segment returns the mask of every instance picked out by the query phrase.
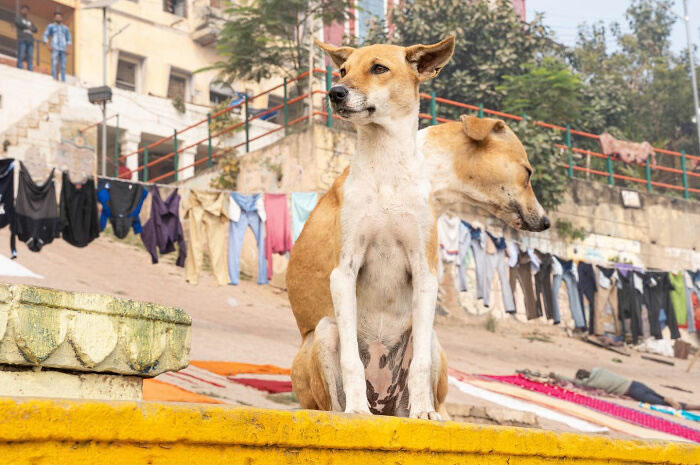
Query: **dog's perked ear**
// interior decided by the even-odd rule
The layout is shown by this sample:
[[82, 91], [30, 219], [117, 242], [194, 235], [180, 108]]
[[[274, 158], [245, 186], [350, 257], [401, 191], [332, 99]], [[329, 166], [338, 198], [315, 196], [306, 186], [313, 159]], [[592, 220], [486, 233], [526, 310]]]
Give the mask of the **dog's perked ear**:
[[315, 44], [326, 52], [329, 56], [333, 62], [338, 68], [342, 66], [348, 58], [355, 50], [354, 48], [350, 47], [335, 47], [317, 40], [314, 40]]
[[460, 119], [463, 129], [467, 136], [473, 140], [478, 141], [482, 141], [493, 131], [497, 132], [505, 130], [505, 123], [501, 120], [490, 118], [480, 118], [469, 115], [462, 115]]
[[447, 63], [453, 55], [455, 47], [455, 36], [450, 36], [440, 42], [432, 45], [415, 45], [406, 48], [406, 59], [409, 64], [417, 74], [420, 81], [430, 79], [438, 75], [440, 71]]

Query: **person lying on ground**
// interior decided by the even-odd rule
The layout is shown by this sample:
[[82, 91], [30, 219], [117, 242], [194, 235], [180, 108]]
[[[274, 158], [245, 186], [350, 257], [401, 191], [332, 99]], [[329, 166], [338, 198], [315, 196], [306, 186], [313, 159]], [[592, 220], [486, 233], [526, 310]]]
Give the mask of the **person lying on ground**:
[[579, 369], [576, 373], [575, 378], [571, 378], [554, 373], [550, 373], [550, 377], [561, 381], [566, 381], [576, 385], [599, 389], [614, 395], [625, 395], [640, 402], [656, 405], [664, 405], [672, 407], [676, 409], [691, 410], [700, 410], [700, 404], [689, 404], [677, 401], [671, 398], [663, 396], [653, 390], [643, 383], [625, 378], [610, 371], [599, 367], [595, 367], [590, 371]]

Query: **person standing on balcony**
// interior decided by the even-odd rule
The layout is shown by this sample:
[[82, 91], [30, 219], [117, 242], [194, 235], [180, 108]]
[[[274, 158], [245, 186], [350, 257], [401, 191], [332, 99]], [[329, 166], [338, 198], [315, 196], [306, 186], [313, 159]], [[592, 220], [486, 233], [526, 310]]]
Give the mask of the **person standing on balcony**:
[[32, 72], [33, 68], [34, 35], [38, 30], [34, 23], [28, 18], [29, 8], [27, 5], [22, 5], [15, 19], [15, 24], [17, 31], [17, 68], [22, 69], [26, 60], [28, 70]]
[[44, 43], [47, 43], [51, 52], [51, 65], [52, 75], [54, 79], [58, 79], [59, 66], [60, 68], [60, 79], [65, 82], [66, 55], [68, 47], [71, 45], [71, 36], [68, 27], [62, 23], [63, 18], [61, 12], [54, 12], [54, 22], [48, 25], [43, 36]]

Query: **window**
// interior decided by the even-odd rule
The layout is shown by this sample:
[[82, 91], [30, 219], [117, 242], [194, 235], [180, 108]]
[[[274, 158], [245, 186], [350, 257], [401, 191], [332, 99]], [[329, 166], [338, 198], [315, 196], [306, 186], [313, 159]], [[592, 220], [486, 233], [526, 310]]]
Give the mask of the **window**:
[[140, 63], [135, 60], [130, 60], [121, 56], [120, 55], [118, 62], [116, 79], [115, 84], [116, 88], [137, 92], [137, 77]]
[[223, 102], [231, 101], [235, 97], [235, 93], [232, 88], [228, 84], [219, 82], [211, 82], [209, 89], [209, 99], [211, 105], [217, 105]]
[[168, 85], [167, 97], [173, 99], [179, 98], [184, 102], [188, 102], [188, 90], [190, 77], [189, 74], [175, 70], [171, 70]]
[[163, 0], [163, 11], [182, 17], [187, 17], [186, 4], [186, 0]]

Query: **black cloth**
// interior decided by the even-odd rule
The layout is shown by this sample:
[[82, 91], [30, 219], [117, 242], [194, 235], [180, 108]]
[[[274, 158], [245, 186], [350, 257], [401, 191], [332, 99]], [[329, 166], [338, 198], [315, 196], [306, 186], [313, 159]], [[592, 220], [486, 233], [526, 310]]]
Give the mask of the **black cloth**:
[[67, 172], [63, 172], [60, 200], [60, 226], [63, 238], [67, 242], [77, 247], [84, 247], [99, 236], [99, 230], [97, 200], [94, 179], [89, 179], [84, 183], [73, 183]]
[[141, 184], [117, 181], [111, 181], [104, 184], [104, 189], [108, 194], [107, 204], [110, 214], [109, 219], [116, 237], [122, 239], [127, 236], [131, 227], [133, 227], [135, 233], [141, 233], [141, 228], [138, 216], [146, 192]]
[[10, 246], [12, 258], [16, 258], [15, 218], [15, 205], [14, 182], [14, 166], [15, 160], [10, 158], [0, 160], [0, 229], [9, 226], [11, 231]]
[[39, 185], [35, 183], [24, 165], [20, 163], [21, 167], [20, 171], [18, 191], [16, 203], [16, 233], [20, 241], [25, 242], [31, 251], [39, 252], [43, 246], [48, 244], [60, 235], [58, 206], [56, 196], [54, 177], [54, 169], [43, 184]]
[[184, 267], [186, 256], [186, 248], [183, 228], [179, 216], [179, 207], [181, 198], [176, 190], [171, 193], [165, 201], [161, 197], [158, 187], [154, 185], [151, 190], [152, 199], [150, 219], [144, 224], [141, 236], [142, 240], [147, 250], [151, 255], [153, 264], [158, 263], [158, 250], [161, 255], [175, 251], [175, 243], [178, 243], [178, 256], [176, 266]]
[[535, 288], [537, 312], [541, 315], [543, 311], [549, 321], [554, 318], [552, 280], [551, 276], [553, 260], [551, 255], [534, 250], [540, 260], [540, 268], [535, 274]]
[[593, 265], [583, 262], [579, 262], [577, 267], [579, 280], [578, 281], [579, 296], [581, 304], [581, 308], [585, 314], [584, 296], [588, 303], [589, 317], [588, 321], [589, 333], [594, 334], [594, 310], [595, 294], [597, 290], [595, 271], [594, 270]]
[[28, 17], [26, 18], [18, 14], [15, 19], [15, 24], [17, 31], [17, 40], [32, 41], [34, 40], [33, 32], [35, 34], [38, 30], [36, 26]]
[[667, 272], [647, 272], [644, 277], [644, 296], [648, 311], [650, 333], [657, 339], [662, 339], [661, 327], [659, 318], [661, 310], [664, 310], [669, 328], [671, 332], [671, 339], [680, 339], [680, 335], [674, 309], [671, 301], [670, 294], [674, 288], [671, 283]]
[[633, 343], [636, 345], [642, 335], [641, 313], [644, 296], [642, 292], [635, 287], [635, 278], [639, 281], [643, 280], [643, 275], [635, 271], [629, 271], [625, 274], [620, 270], [620, 282], [622, 287], [618, 291], [618, 309], [622, 327], [624, 328], [624, 320], [630, 320], [630, 331]]

